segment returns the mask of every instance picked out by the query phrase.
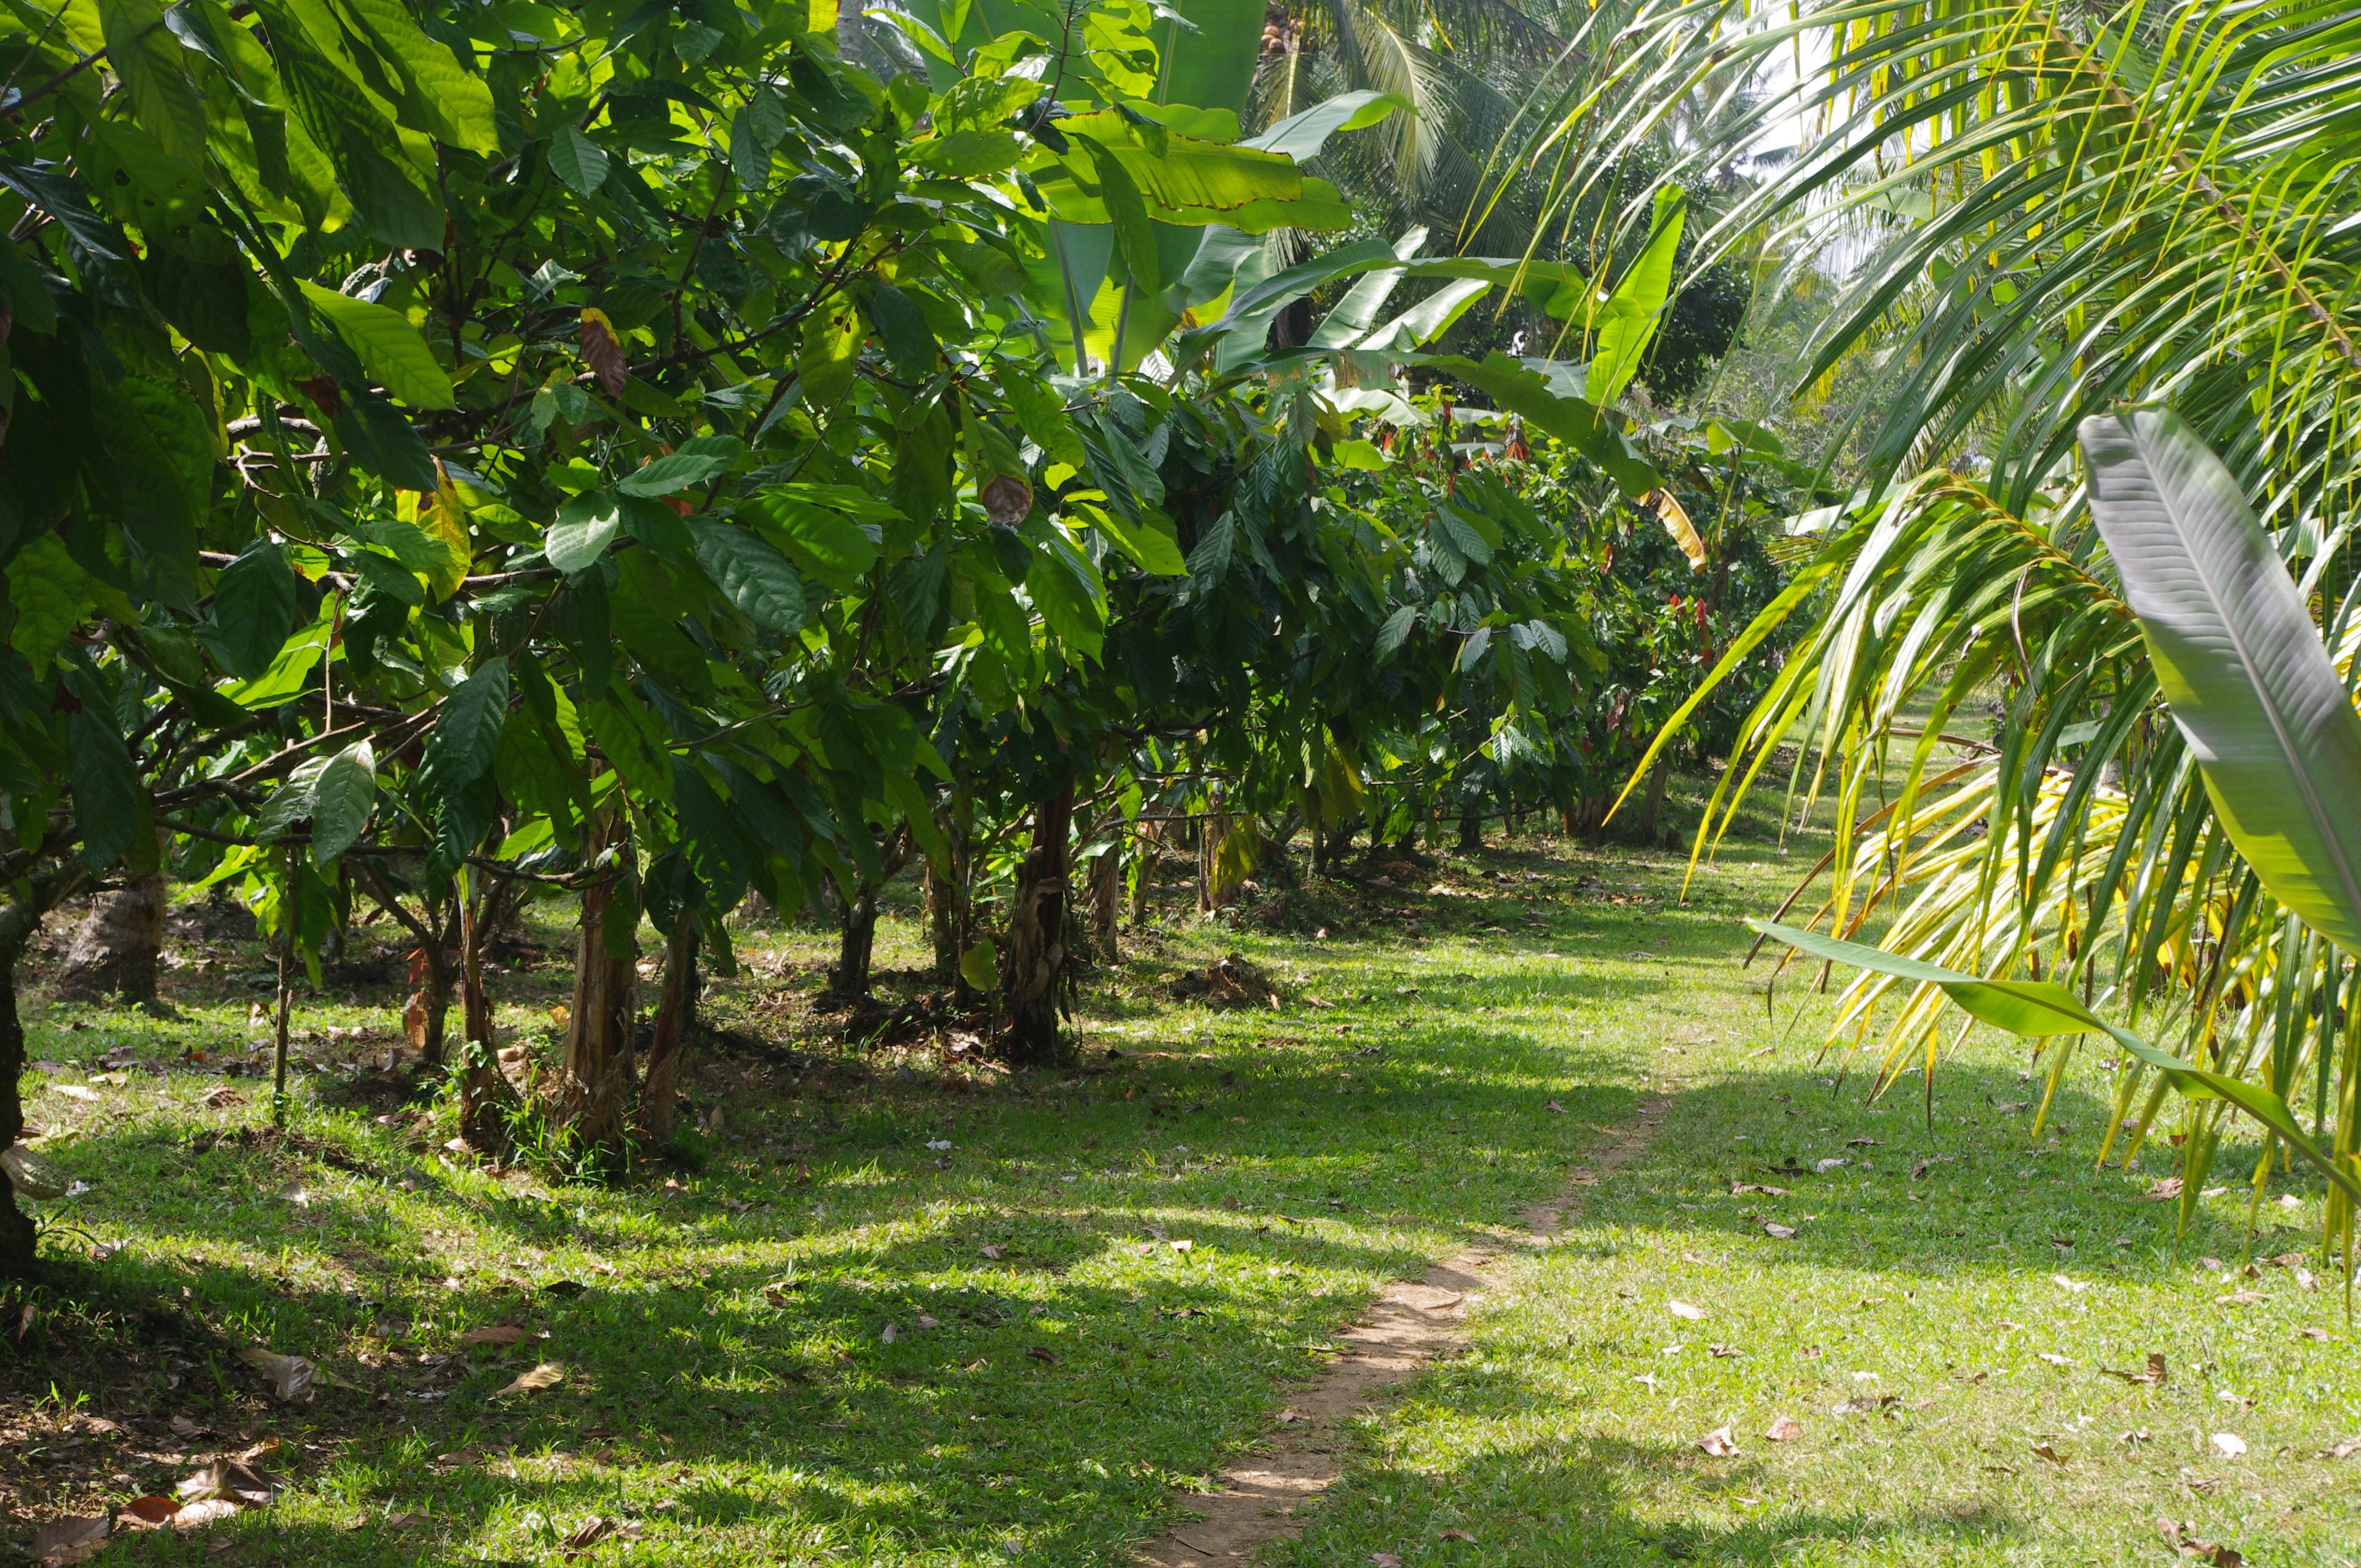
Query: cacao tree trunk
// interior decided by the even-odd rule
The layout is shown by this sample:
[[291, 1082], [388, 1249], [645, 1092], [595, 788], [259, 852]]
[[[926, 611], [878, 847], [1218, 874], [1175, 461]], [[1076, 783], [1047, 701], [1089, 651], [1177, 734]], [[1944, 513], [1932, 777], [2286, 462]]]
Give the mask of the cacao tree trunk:
[[1642, 839], [1652, 843], [1657, 839], [1661, 829], [1668, 781], [1668, 762], [1661, 754], [1652, 767], [1637, 827]]
[[840, 996], [863, 997], [869, 995], [879, 898], [882, 888], [906, 867], [916, 850], [916, 839], [905, 823], [882, 849], [880, 871], [874, 879], [857, 878], [853, 896], [847, 901], [840, 918], [840, 955], [829, 977], [829, 991]]
[[958, 1000], [963, 1004], [973, 1001], [973, 992], [960, 974], [960, 960], [971, 943], [969, 817], [971, 810], [963, 789], [954, 789], [937, 810], [937, 820], [949, 851], [941, 867], [931, 857], [925, 863], [924, 887], [935, 974], [939, 979], [953, 984]]
[[430, 1069], [441, 1068], [446, 1053], [447, 1021], [455, 977], [448, 945], [449, 922], [447, 918], [435, 927], [433, 938], [417, 949], [422, 971], [412, 1001], [419, 1009], [421, 1026], [413, 1042], [420, 1051], [421, 1064]]
[[286, 851], [289, 884], [282, 894], [281, 925], [277, 959], [277, 983], [273, 1043], [273, 1083], [271, 1115], [274, 1125], [283, 1125], [286, 1113], [286, 1085], [293, 981], [295, 924], [292, 861], [293, 850]]
[[1137, 824], [1132, 852], [1135, 860], [1132, 892], [1132, 920], [1136, 930], [1144, 926], [1151, 914], [1156, 872], [1160, 860], [1161, 831], [1159, 824], [1149, 820]]
[[423, 914], [412, 915], [376, 858], [362, 860], [360, 880], [374, 903], [409, 933], [415, 945], [408, 956], [411, 992], [404, 1008], [404, 1033], [426, 1068], [439, 1068], [445, 1060], [447, 1037], [447, 1018], [456, 976], [451, 943], [463, 924], [464, 894], [438, 905], [422, 899]]
[[956, 975], [959, 956], [958, 922], [950, 874], [930, 858], [926, 861], [922, 873], [922, 892], [931, 950], [930, 973], [938, 980], [949, 981]]
[[463, 1035], [460, 1079], [460, 1136], [472, 1149], [498, 1153], [507, 1146], [507, 1128], [502, 1112], [509, 1096], [508, 1083], [500, 1072], [492, 1012], [483, 977], [483, 955], [503, 922], [502, 903], [506, 889], [478, 894], [470, 887], [478, 873], [463, 868], [456, 899], [460, 932], [460, 991]]
[[1111, 966], [1119, 962], [1118, 927], [1123, 898], [1123, 846], [1120, 839], [1093, 861], [1091, 878], [1093, 927], [1092, 940], [1097, 962]]
[[1231, 889], [1222, 884], [1220, 868], [1220, 850], [1229, 838], [1234, 821], [1217, 796], [1202, 821], [1199, 841], [1199, 905], [1201, 916], [1209, 916], [1216, 912], [1226, 900]]
[[[607, 931], [609, 909], [615, 907], [620, 872], [610, 871], [596, 878], [583, 890], [576, 975], [562, 1058], [553, 1101], [556, 1118], [584, 1146], [620, 1148], [624, 1135], [633, 1079], [632, 1027], [635, 944], [628, 936], [610, 951]], [[595, 835], [590, 855], [629, 830], [616, 813], [606, 824], [606, 835]]]
[[1069, 1053], [1060, 1028], [1067, 957], [1065, 936], [1069, 902], [1069, 850], [1074, 789], [1071, 784], [1037, 808], [1032, 844], [1017, 869], [1004, 963], [1003, 984], [1007, 1015], [1002, 1047], [1006, 1059], [1016, 1065], [1052, 1065], [1063, 1062]]
[[678, 912], [666, 943], [662, 987], [653, 1021], [645, 1075], [640, 1097], [638, 1125], [651, 1140], [660, 1140], [671, 1133], [675, 1116], [677, 1081], [687, 1041], [697, 1026], [698, 926], [693, 910], [685, 907]]
[[[24, 1126], [18, 1082], [26, 1064], [25, 1040], [16, 1005], [15, 972], [16, 959], [40, 916], [14, 903], [0, 916], [0, 1149], [13, 1146], [21, 1139]], [[18, 1209], [8, 1176], [0, 1169], [0, 1277], [20, 1277], [30, 1273], [35, 1258], [36, 1227], [31, 1216]]]
[[160, 870], [93, 894], [86, 917], [78, 925], [58, 975], [58, 994], [87, 1000], [112, 998], [140, 1006], [155, 1003], [167, 905], [165, 881]]
[[[16, 970], [21, 953], [47, 912], [85, 882], [79, 869], [49, 873], [18, 884], [20, 894], [0, 908], [0, 1150], [15, 1146], [25, 1131], [18, 1083], [27, 1060], [25, 1039], [16, 1004]], [[10, 1179], [0, 1169], [0, 1277], [27, 1276], [34, 1267], [37, 1230], [31, 1216], [18, 1209]]]
[[1457, 850], [1464, 854], [1477, 853], [1484, 849], [1482, 831], [1484, 817], [1481, 799], [1472, 798], [1463, 803], [1459, 823]]
[[876, 886], [865, 877], [856, 881], [853, 895], [846, 902], [839, 921], [840, 948], [836, 965], [829, 970], [828, 992], [840, 996], [864, 997], [870, 993], [872, 960], [878, 914]]

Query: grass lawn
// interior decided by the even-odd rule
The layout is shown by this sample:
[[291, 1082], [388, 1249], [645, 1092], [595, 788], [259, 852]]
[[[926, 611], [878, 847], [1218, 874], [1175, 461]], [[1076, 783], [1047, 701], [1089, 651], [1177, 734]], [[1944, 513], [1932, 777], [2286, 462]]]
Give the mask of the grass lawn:
[[[2159, 1517], [2271, 1564], [2361, 1561], [2361, 1463], [2312, 1457], [2361, 1427], [2337, 1286], [2204, 1272], [2199, 1254], [2244, 1262], [2244, 1200], [2225, 1194], [2176, 1262], [2169, 1206], [2137, 1201], [2154, 1174], [2089, 1171], [2097, 1102], [2070, 1100], [2059, 1135], [2030, 1147], [2017, 1058], [1980, 1048], [1944, 1072], [1930, 1134], [1915, 1095], [1870, 1109], [1817, 1063], [1809, 1022], [1769, 1025], [1733, 919], [1764, 907], [1795, 859], [1750, 842], [1677, 905], [1678, 858], [1532, 841], [1422, 873], [1415, 887], [1334, 891], [1327, 938], [1212, 928], [1178, 916], [1131, 939], [1130, 960], [1082, 995], [1079, 1071], [1016, 1076], [928, 1050], [847, 1051], [809, 1007], [829, 944], [811, 927], [749, 926], [738, 980], [714, 982], [690, 1091], [707, 1117], [685, 1160], [613, 1188], [564, 1184], [527, 1163], [497, 1174], [445, 1151], [449, 1108], [410, 1102], [383, 1071], [399, 975], [359, 956], [302, 1010], [310, 1058], [286, 1132], [267, 1127], [267, 1083], [215, 1074], [247, 1057], [258, 950], [228, 939], [185, 945], [171, 1020], [32, 1002], [28, 1112], [52, 1157], [93, 1190], [54, 1213], [52, 1279], [0, 1299], [0, 1535], [165, 1491], [207, 1456], [276, 1442], [251, 1461], [287, 1484], [276, 1501], [192, 1536], [117, 1537], [106, 1561], [366, 1564], [486, 1561], [637, 1563], [1106, 1564], [1177, 1517], [1173, 1496], [1254, 1439], [1378, 1288], [1500, 1230], [1652, 1093], [1671, 1106], [1651, 1146], [1475, 1321], [1476, 1346], [1355, 1434], [1364, 1456], [1280, 1563], [2023, 1563], [2172, 1562]], [[563, 931], [540, 927], [502, 966], [502, 1023], [545, 1040], [566, 976]], [[1273, 975], [1279, 1005], [1224, 1013], [1172, 998], [1170, 981], [1233, 950]], [[282, 1403], [239, 1350], [303, 1355], [322, 1374], [309, 1403]], [[2269, 1207], [2257, 1256], [2304, 1250], [2317, 1215]], [[897, 917], [880, 937], [880, 965], [916, 965], [916, 925]], [[2160, 1389], [2103, 1376], [2167, 1355]], [[1728, 1421], [1742, 1452], [1714, 1459], [1693, 1441]], [[1781, 1413], [1803, 1423], [1791, 1443], [1759, 1435]], [[1731, 1197], [1733, 1179], [1790, 1190]]]

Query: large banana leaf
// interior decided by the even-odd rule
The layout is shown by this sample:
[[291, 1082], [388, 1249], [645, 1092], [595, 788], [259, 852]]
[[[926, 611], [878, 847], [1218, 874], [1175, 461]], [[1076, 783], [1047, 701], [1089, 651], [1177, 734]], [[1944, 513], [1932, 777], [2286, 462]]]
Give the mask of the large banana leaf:
[[2176, 723], [2199, 761], [2215, 810], [2237, 849], [2276, 898], [2349, 954], [2361, 955], [2361, 721], [2294, 584], [2230, 472], [2179, 415], [2162, 408], [2085, 419], [2079, 433], [2089, 473], [2091, 510], [2114, 561]]
[[2020, 979], [1984, 979], [1774, 922], [1754, 919], [1747, 923], [1759, 933], [1817, 958], [1940, 989], [1952, 1002], [1981, 1021], [2021, 1037], [2042, 1038], [2103, 1032], [2125, 1051], [2156, 1069], [2176, 1091], [2191, 1099], [2221, 1099], [2244, 1112], [2287, 1143], [2356, 1201], [2361, 1201], [2361, 1183], [2350, 1165], [2322, 1151], [2303, 1131], [2282, 1099], [2248, 1081], [2193, 1065], [2153, 1047], [2135, 1034], [2110, 1024], [2082, 1004], [2071, 992], [2052, 982]]
[[1587, 314], [1597, 336], [1587, 378], [1587, 400], [1602, 407], [1611, 404], [1636, 376], [1668, 299], [1686, 214], [1686, 195], [1679, 186], [1666, 185], [1656, 193], [1651, 238], [1609, 298]]
[[1263, 0], [1181, 0], [1159, 37], [1162, 57], [1158, 102], [1225, 110], [1241, 116], [1246, 111], [1259, 53], [1264, 13]]

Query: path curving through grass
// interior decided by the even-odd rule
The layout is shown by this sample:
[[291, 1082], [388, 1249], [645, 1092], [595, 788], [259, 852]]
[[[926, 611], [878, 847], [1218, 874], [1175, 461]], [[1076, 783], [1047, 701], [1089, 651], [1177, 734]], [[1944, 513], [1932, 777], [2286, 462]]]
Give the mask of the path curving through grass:
[[[56, 1217], [53, 1277], [0, 1301], [0, 1493], [11, 1534], [170, 1488], [208, 1455], [264, 1450], [281, 1495], [201, 1534], [117, 1540], [108, 1560], [133, 1563], [558, 1562], [572, 1548], [613, 1563], [1106, 1564], [1190, 1522], [1191, 1498], [1298, 1424], [1283, 1419], [1389, 1285], [1478, 1251], [1502, 1286], [1459, 1326], [1468, 1343], [1372, 1412], [1325, 1428], [1341, 1479], [1267, 1563], [2065, 1563], [2177, 1560], [2156, 1520], [2268, 1563], [2351, 1563], [2356, 1463], [2311, 1457], [2361, 1428], [2342, 1311], [2283, 1267], [2233, 1280], [2193, 1261], [2241, 1262], [2243, 1208], [2219, 1198], [2180, 1262], [2143, 1174], [2089, 1172], [2093, 1102], [2074, 1102], [2060, 1136], [2029, 1146], [2015, 1057], [1980, 1045], [1943, 1077], [1931, 1135], [1914, 1100], [1869, 1108], [1816, 1057], [1809, 1019], [1768, 1018], [1735, 919], [1768, 903], [1788, 859], [1748, 842], [1679, 902], [1677, 858], [1534, 841], [1423, 870], [1414, 885], [1333, 885], [1294, 934], [1161, 924], [1085, 996], [1080, 1070], [1009, 1076], [934, 1050], [846, 1051], [811, 1005], [828, 944], [817, 929], [752, 925], [741, 933], [741, 974], [709, 995], [719, 1035], [691, 1068], [696, 1161], [613, 1188], [567, 1185], [525, 1164], [498, 1174], [446, 1151], [448, 1109], [406, 1103], [380, 1070], [397, 985], [357, 968], [302, 1010], [308, 1062], [291, 1129], [267, 1128], [254, 1081], [218, 1071], [248, 1057], [250, 943], [188, 937], [167, 1020], [35, 1003], [31, 1109], [54, 1158], [93, 1189]], [[1662, 1100], [1665, 1125], [1546, 1245], [1526, 1246], [1520, 1217]], [[541, 929], [502, 960], [501, 1016], [528, 1043], [554, 1033], [566, 933]], [[1279, 1004], [1222, 1011], [1173, 998], [1173, 981], [1233, 950], [1269, 974]], [[239, 1350], [302, 1354], [335, 1381], [283, 1404]], [[887, 920], [879, 959], [911, 991], [918, 932], [906, 911]], [[2302, 1249], [2306, 1212], [2271, 1207], [2260, 1256]], [[2108, 1379], [2154, 1348], [2172, 1368], [2163, 1389]], [[1694, 1442], [1728, 1422], [1741, 1452], [1715, 1459]], [[1805, 1428], [1791, 1444], [1759, 1436], [1782, 1413]], [[2243, 1459], [2213, 1453], [2213, 1431], [2243, 1435]]]

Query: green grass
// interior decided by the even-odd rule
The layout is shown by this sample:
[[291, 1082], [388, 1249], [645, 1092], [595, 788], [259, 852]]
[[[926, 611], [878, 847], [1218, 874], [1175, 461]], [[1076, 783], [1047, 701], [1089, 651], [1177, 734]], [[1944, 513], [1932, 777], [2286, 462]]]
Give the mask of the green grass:
[[[1358, 1434], [1365, 1453], [1287, 1563], [2062, 1563], [2170, 1561], [2154, 1522], [2168, 1512], [2270, 1564], [2354, 1562], [2354, 1470], [2310, 1455], [2361, 1426], [2341, 1307], [2266, 1269], [2261, 1306], [2215, 1306], [2231, 1284], [2172, 1257], [2169, 1206], [2136, 1201], [2145, 1175], [2088, 1170], [2097, 1105], [2071, 1100], [2064, 1135], [2030, 1148], [2015, 1058], [1975, 1053], [1944, 1073], [1930, 1135], [1914, 1098], [1863, 1111], [1855, 1080], [1832, 1090], [1806, 1027], [1765, 1022], [1760, 974], [1739, 970], [1735, 916], [1762, 908], [1793, 858], [1745, 845], [1678, 906], [1676, 858], [1532, 844], [1448, 866], [1449, 895], [1385, 894], [1418, 928], [1345, 906], [1328, 940], [1167, 924], [1082, 1003], [1083, 1069], [1018, 1076], [915, 1053], [824, 1049], [808, 1004], [826, 943], [810, 928], [749, 927], [710, 1009], [742, 1042], [695, 1063], [692, 1095], [719, 1123], [685, 1140], [702, 1161], [594, 1188], [446, 1157], [447, 1108], [416, 1123], [359, 1074], [307, 1072], [286, 1135], [264, 1127], [262, 1083], [223, 1110], [200, 1101], [222, 1081], [186, 1069], [88, 1082], [104, 1052], [245, 1054], [252, 950], [216, 944], [217, 970], [183, 970], [177, 1020], [33, 1004], [33, 1056], [71, 1067], [27, 1080], [52, 1156], [92, 1186], [49, 1242], [60, 1274], [28, 1297], [31, 1324], [0, 1356], [0, 1488], [18, 1521], [169, 1488], [196, 1455], [275, 1438], [285, 1497], [204, 1536], [118, 1541], [110, 1561], [280, 1563], [546, 1562], [593, 1516], [637, 1527], [595, 1549], [609, 1563], [1106, 1563], [1177, 1517], [1170, 1488], [1203, 1479], [1258, 1432], [1381, 1285], [1495, 1234], [1653, 1093], [1672, 1107], [1649, 1150], [1477, 1321], [1477, 1345]], [[396, 988], [335, 980], [301, 1016], [324, 1060], [384, 1052]], [[1171, 975], [1235, 948], [1282, 978], [1280, 1009], [1219, 1014], [1169, 999]], [[565, 977], [561, 953], [502, 975], [503, 1022], [542, 1038]], [[346, 1385], [282, 1406], [234, 1353], [251, 1344], [309, 1356]], [[2243, 1257], [2235, 1195], [2214, 1201], [2188, 1252]], [[2270, 1209], [2263, 1254], [2303, 1248], [2312, 1214]], [[2158, 1392], [2101, 1377], [2164, 1351], [2173, 1381]], [[915, 966], [915, 926], [897, 918], [881, 940], [880, 965]], [[1827, 1177], [1761, 1176], [1787, 1156], [1856, 1159]], [[548, 1338], [467, 1347], [465, 1331], [507, 1321]], [[1745, 1453], [1715, 1461], [1690, 1443], [1728, 1420]], [[561, 1365], [556, 1387], [502, 1396], [520, 1371]], [[1729, 1197], [1731, 1177], [1791, 1187], [1791, 1198]], [[1756, 1435], [1783, 1411], [1806, 1429], [1784, 1448]], [[1877, 1393], [1901, 1397], [1890, 1414], [1829, 1415]], [[1799, 1227], [1778, 1243], [1741, 1219], [1752, 1212]], [[2214, 1431], [2246, 1437], [2245, 1461], [2211, 1455]], [[126, 1430], [75, 1432], [77, 1407]], [[1672, 1296], [1708, 1310], [1701, 1323], [1667, 1315]]]

